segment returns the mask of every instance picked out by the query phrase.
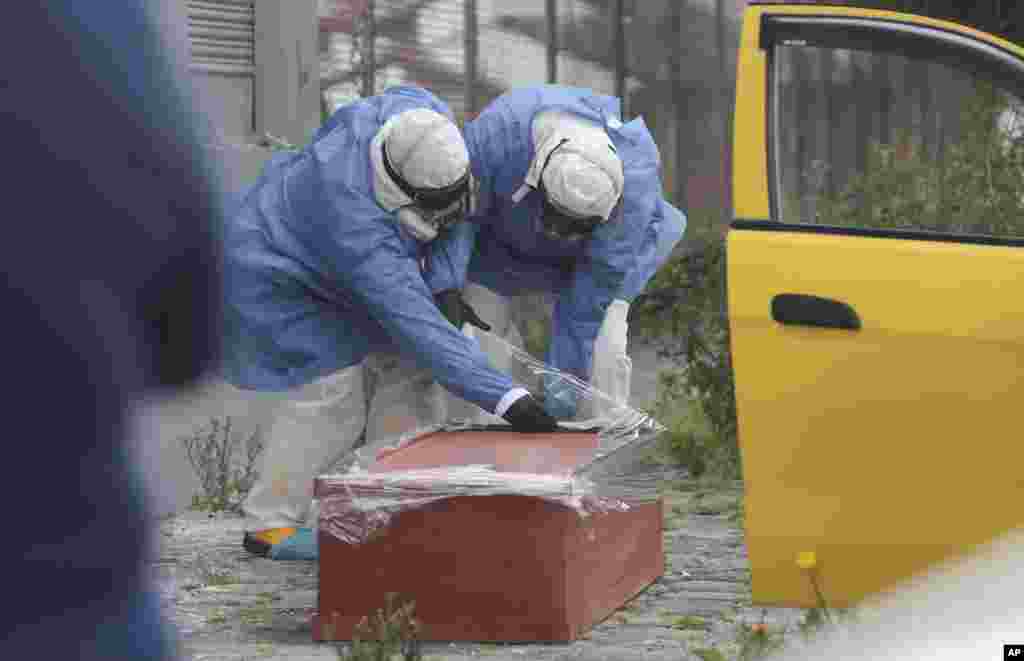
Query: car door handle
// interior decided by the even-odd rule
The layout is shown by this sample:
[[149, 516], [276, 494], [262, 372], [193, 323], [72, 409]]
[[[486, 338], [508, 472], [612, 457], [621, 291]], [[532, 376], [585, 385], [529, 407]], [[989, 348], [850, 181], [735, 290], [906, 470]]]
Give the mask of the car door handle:
[[804, 294], [781, 294], [773, 297], [771, 304], [772, 317], [776, 322], [786, 325], [796, 325], [816, 327], [855, 330], [861, 330], [861, 320], [856, 311], [849, 305], [841, 301]]

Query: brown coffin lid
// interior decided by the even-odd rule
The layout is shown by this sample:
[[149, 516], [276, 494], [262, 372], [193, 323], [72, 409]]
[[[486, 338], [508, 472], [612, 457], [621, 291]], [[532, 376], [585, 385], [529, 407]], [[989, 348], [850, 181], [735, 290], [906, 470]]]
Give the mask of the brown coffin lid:
[[455, 431], [442, 431], [425, 434], [399, 449], [378, 455], [378, 463], [373, 472], [484, 464], [493, 466], [499, 472], [523, 472], [545, 474], [563, 474], [590, 460], [597, 448], [598, 436], [596, 432], [521, 433], [480, 429], [470, 429]]
[[[538, 434], [488, 430], [484, 428], [472, 428], [463, 430], [428, 432], [397, 449], [380, 451], [376, 465], [368, 472], [387, 472], [478, 465], [493, 466], [496, 472], [566, 475], [592, 458], [598, 448], [598, 435], [596, 431], [564, 431]], [[317, 497], [346, 493], [344, 476], [323, 477], [316, 480]]]

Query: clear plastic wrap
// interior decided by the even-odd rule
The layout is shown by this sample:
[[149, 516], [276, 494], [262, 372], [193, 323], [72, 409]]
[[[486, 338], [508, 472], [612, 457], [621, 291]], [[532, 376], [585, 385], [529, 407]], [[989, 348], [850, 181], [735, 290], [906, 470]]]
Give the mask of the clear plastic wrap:
[[321, 530], [348, 544], [363, 544], [388, 527], [401, 512], [453, 497], [511, 495], [537, 498], [572, 509], [582, 517], [623, 510], [657, 500], [662, 476], [661, 466], [650, 460], [649, 452], [665, 428], [648, 414], [617, 402], [583, 382], [542, 363], [524, 351], [502, 340], [497, 343], [516, 367], [517, 376], [536, 392], [550, 392], [573, 393], [577, 404], [590, 403], [589, 410], [602, 412], [600, 417], [559, 423], [563, 430], [550, 434], [551, 449], [556, 450], [562, 433], [583, 432], [596, 435], [596, 444], [582, 453], [567, 467], [540, 447], [527, 449], [516, 462], [516, 470], [478, 461], [481, 455], [473, 453], [442, 466], [393, 469], [387, 466], [387, 459], [439, 432], [501, 431], [512, 434], [503, 423], [483, 424], [468, 420], [453, 420], [409, 432], [399, 438], [367, 444], [340, 463], [348, 469], [320, 476], [316, 486]]

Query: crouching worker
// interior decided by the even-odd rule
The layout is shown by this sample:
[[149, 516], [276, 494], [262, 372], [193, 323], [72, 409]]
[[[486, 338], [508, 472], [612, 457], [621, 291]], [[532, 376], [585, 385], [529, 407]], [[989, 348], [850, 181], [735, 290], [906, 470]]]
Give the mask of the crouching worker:
[[[449, 246], [439, 268], [429, 270], [428, 282], [435, 291], [461, 292], [461, 299], [494, 326], [494, 335], [516, 341], [516, 323], [538, 318], [538, 310], [515, 304], [522, 294], [544, 293], [555, 299], [546, 363], [586, 382], [612, 400], [597, 398], [583, 411], [577, 411], [576, 391], [562, 378], [549, 379], [544, 388], [546, 409], [557, 418], [600, 417], [629, 400], [632, 364], [627, 351], [629, 305], [666, 260], [684, 233], [687, 217], [663, 198], [658, 149], [642, 118], [622, 124], [619, 100], [583, 89], [557, 86], [540, 86], [514, 90], [497, 98], [464, 128], [474, 174], [479, 185], [478, 204], [468, 223], [455, 231], [461, 238]], [[479, 340], [497, 366], [508, 353], [493, 336], [484, 335]]]
[[339, 108], [304, 149], [276, 156], [244, 197], [225, 231], [226, 318], [225, 377], [238, 388], [278, 393], [258, 480], [242, 506], [247, 520], [243, 546], [250, 552], [275, 559], [316, 559], [315, 526], [309, 526], [314, 478], [363, 439], [375, 442], [441, 420], [445, 398], [436, 385], [504, 419], [519, 431], [551, 431], [558, 425], [527, 390], [491, 365], [477, 344], [445, 319], [420, 270], [431, 244], [449, 241], [450, 228], [464, 218], [472, 201], [467, 148], [447, 106], [427, 90], [402, 86]]

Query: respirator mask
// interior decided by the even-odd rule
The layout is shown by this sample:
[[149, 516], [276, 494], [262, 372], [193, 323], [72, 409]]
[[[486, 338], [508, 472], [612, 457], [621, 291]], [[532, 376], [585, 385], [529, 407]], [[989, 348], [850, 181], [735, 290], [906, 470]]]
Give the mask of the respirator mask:
[[597, 228], [604, 224], [618, 212], [621, 207], [621, 197], [607, 218], [600, 215], [583, 215], [574, 212], [559, 204], [545, 188], [544, 174], [554, 154], [567, 143], [571, 141], [565, 137], [548, 153], [537, 176], [535, 187], [526, 183], [517, 195], [520, 200], [527, 189], [533, 189], [539, 194], [541, 207], [536, 221], [538, 230], [548, 239], [576, 243], [590, 237]]
[[429, 242], [435, 239], [439, 234], [467, 217], [473, 211], [474, 181], [469, 167], [463, 176], [451, 185], [441, 188], [418, 188], [413, 186], [399, 174], [392, 165], [388, 155], [385, 141], [381, 146], [385, 170], [401, 191], [412, 200], [412, 203], [398, 209], [396, 215], [399, 222], [413, 237], [422, 242]]

